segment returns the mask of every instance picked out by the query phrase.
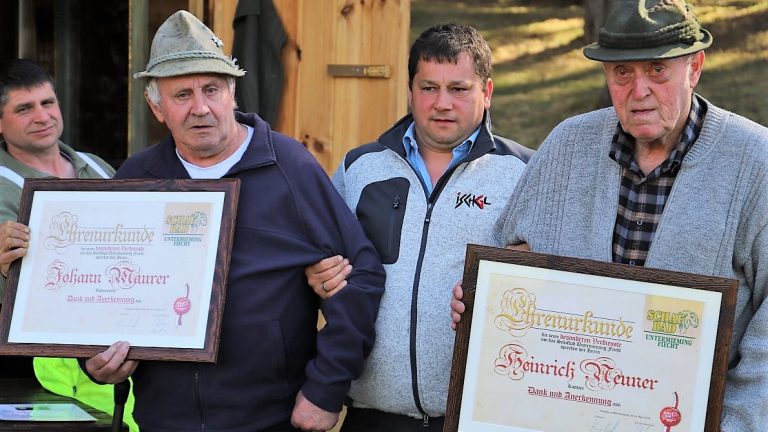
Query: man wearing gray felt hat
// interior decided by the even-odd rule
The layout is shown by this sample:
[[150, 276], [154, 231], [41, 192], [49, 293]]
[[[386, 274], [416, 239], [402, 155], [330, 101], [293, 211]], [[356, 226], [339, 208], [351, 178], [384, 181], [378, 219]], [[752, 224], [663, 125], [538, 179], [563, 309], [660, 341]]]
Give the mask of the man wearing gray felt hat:
[[225, 55], [222, 49], [223, 43], [213, 32], [192, 14], [184, 10], [180, 10], [168, 18], [158, 29], [151, 45], [150, 58], [145, 71], [134, 74], [134, 78], [166, 77], [197, 73], [214, 73], [238, 77], [244, 75], [245, 71], [241, 70], [231, 58]]
[[[273, 131], [257, 114], [235, 112], [235, 78], [246, 73], [222, 52], [222, 42], [202, 23], [187, 11], [178, 11], [159, 27], [152, 43], [150, 59], [145, 70], [134, 75], [136, 79], [146, 79], [145, 98], [157, 120], [167, 125], [171, 136], [127, 159], [114, 178], [197, 179], [239, 178], [239, 195], [216, 364], [149, 361], [128, 360], [129, 343], [121, 340], [84, 363], [89, 374], [96, 382], [117, 383], [132, 375], [136, 400], [134, 416], [142, 431], [195, 430], [241, 432], [326, 431], [336, 424], [350, 382], [359, 376], [374, 339], [374, 324], [384, 285], [383, 268], [373, 246], [319, 164], [299, 142]], [[315, 295], [304, 276], [304, 267], [338, 253], [356, 263], [344, 295], [326, 303]], [[173, 274], [167, 288], [193, 285], [198, 268], [188, 268], [190, 281]], [[174, 332], [174, 321], [161, 313], [157, 318], [162, 331]], [[319, 307], [327, 320], [324, 328], [316, 330]], [[200, 315], [208, 316], [208, 305], [200, 305]]]
[[[584, 48], [585, 57], [601, 62], [613, 106], [566, 119], [551, 132], [527, 167], [513, 197], [497, 224], [499, 242], [540, 252], [738, 279], [739, 283], [725, 389], [721, 430], [726, 432], [763, 431], [768, 423], [768, 250], [768, 144], [768, 128], [719, 107], [695, 92], [713, 36], [701, 27], [690, 5], [681, 0], [618, 0], [596, 42]], [[694, 382], [696, 369], [679, 364], [672, 373], [683, 382]], [[701, 410], [696, 417], [683, 413], [679, 427], [696, 429], [694, 421], [704, 421]], [[462, 291], [457, 288], [452, 305], [454, 322], [460, 321]], [[690, 412], [692, 395], [687, 395], [684, 410]]]

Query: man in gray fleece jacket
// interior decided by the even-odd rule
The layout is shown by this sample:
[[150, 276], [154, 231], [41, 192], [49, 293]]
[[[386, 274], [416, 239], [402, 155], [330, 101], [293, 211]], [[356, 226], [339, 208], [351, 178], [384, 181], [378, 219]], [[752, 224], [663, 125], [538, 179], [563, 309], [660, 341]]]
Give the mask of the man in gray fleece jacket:
[[[467, 243], [493, 244], [493, 225], [509, 198], [532, 152], [519, 144], [492, 134], [489, 113], [492, 90], [490, 49], [476, 29], [456, 24], [429, 27], [414, 43], [410, 51], [408, 100], [411, 112], [373, 142], [350, 151], [333, 177], [334, 185], [357, 216], [381, 257], [386, 273], [386, 285], [376, 325], [376, 342], [361, 377], [352, 383], [347, 415], [341, 430], [353, 432], [374, 432], [441, 431], [445, 412], [454, 336], [449, 329], [450, 320], [447, 313], [452, 287], [461, 276]], [[334, 256], [307, 271], [310, 284], [324, 297], [336, 292], [333, 288], [345, 277], [346, 261]], [[340, 263], [325, 273], [322, 269]]]
[[[498, 241], [508, 245], [526, 244], [535, 252], [621, 263], [738, 279], [739, 285], [721, 425], [723, 432], [765, 431], [768, 420], [768, 228], [768, 129], [719, 107], [694, 93], [705, 59], [704, 51], [713, 39], [683, 1], [620, 1], [600, 32], [598, 43], [585, 47], [584, 55], [602, 63], [614, 107], [569, 118], [554, 129], [531, 160], [497, 227]], [[459, 321], [461, 290], [456, 288], [452, 305], [454, 322]]]

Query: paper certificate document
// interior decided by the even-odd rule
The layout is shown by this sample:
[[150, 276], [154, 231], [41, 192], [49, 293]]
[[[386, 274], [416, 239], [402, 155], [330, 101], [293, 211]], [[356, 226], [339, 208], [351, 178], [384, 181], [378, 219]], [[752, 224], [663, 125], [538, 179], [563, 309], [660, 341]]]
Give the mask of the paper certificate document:
[[92, 421], [97, 420], [81, 408], [74, 404], [70, 403], [35, 403], [33, 404], [0, 404], [0, 420], [17, 422], [22, 421], [63, 422]]
[[466, 423], [482, 424], [482, 431], [588, 431], [601, 432], [704, 431], [721, 293], [494, 262], [480, 261], [472, 327], [483, 336], [470, 338], [459, 429]]
[[118, 340], [125, 340], [138, 347], [200, 348], [204, 346], [224, 198], [224, 192], [178, 192], [36, 191], [28, 224], [32, 229], [30, 247], [22, 263], [17, 286], [15, 306], [8, 335], [8, 342], [19, 343], [109, 345]]

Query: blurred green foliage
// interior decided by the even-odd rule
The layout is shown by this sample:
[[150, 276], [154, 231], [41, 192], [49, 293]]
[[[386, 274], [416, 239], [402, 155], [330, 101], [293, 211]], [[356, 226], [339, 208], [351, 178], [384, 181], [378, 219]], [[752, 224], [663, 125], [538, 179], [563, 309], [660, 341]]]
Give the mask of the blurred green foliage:
[[[601, 64], [583, 58], [583, 9], [579, 0], [485, 0], [459, 1], [439, 0], [413, 0], [411, 14], [411, 41], [422, 31], [435, 23], [453, 21], [474, 26], [485, 36], [494, 52], [494, 88], [491, 111], [495, 132], [535, 149], [555, 125], [567, 117], [599, 107], [605, 96]], [[707, 53], [704, 71], [697, 91], [715, 104], [749, 118], [764, 125], [768, 125], [768, 0], [693, 0], [703, 27], [713, 33], [714, 41]]]

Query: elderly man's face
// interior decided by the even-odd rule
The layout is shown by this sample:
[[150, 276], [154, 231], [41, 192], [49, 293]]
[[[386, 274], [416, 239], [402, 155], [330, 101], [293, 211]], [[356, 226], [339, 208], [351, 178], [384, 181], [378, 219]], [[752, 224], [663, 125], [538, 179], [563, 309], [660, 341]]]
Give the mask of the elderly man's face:
[[616, 114], [624, 130], [635, 138], [638, 144], [660, 144], [670, 148], [678, 142], [689, 113], [692, 93], [699, 80], [704, 61], [704, 53], [701, 51], [689, 56], [665, 60], [628, 62], [607, 62], [603, 64], [606, 80]]
[[180, 155], [189, 162], [199, 166], [209, 166], [219, 162], [233, 153], [241, 143], [238, 137], [238, 126], [233, 114], [235, 106], [234, 96], [224, 76], [212, 74], [197, 74], [156, 79], [161, 99], [157, 105], [148, 100], [151, 108], [157, 119], [166, 125], [173, 136]]

